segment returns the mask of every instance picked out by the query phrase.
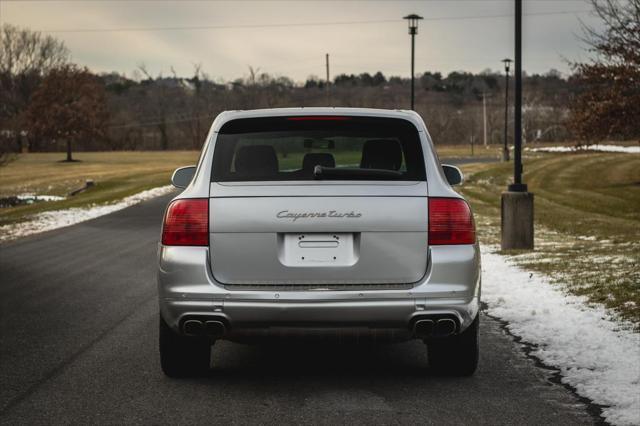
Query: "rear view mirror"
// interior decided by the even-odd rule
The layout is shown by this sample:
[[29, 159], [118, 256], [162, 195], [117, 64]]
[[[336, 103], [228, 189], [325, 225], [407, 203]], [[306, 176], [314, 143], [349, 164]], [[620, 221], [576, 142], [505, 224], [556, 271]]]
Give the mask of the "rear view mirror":
[[462, 184], [464, 181], [463, 173], [461, 171], [458, 167], [446, 164], [443, 164], [442, 167], [446, 178], [449, 184], [453, 186]]
[[185, 166], [187, 167], [182, 167], [175, 170], [171, 178], [172, 185], [178, 188], [182, 189], [187, 187], [191, 181], [194, 175], [196, 170], [196, 166]]

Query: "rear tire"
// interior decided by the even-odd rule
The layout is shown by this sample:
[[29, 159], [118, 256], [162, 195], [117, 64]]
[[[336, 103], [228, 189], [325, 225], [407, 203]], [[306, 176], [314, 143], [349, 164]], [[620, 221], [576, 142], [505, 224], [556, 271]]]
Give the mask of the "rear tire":
[[441, 339], [434, 339], [427, 342], [429, 361], [430, 366], [433, 371], [439, 374], [455, 376], [469, 376], [473, 375], [477, 368], [479, 357], [479, 313], [472, 323], [465, 331], [460, 334]]
[[161, 367], [165, 375], [173, 378], [190, 377], [200, 375], [206, 372], [210, 368], [211, 341], [206, 339], [200, 339], [183, 336], [173, 331], [160, 315], [159, 326], [159, 346]]

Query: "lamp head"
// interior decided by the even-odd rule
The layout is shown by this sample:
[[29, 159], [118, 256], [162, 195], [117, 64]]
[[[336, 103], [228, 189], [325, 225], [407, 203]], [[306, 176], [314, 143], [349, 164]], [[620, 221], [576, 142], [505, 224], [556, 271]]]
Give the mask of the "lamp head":
[[416, 14], [411, 14], [406, 16], [402, 19], [406, 19], [408, 21], [409, 33], [410, 34], [417, 34], [418, 22], [420, 20], [424, 19], [424, 18]]
[[510, 64], [514, 61], [510, 60], [512, 59], [506, 58], [501, 61], [502, 62], [504, 63], [505, 71], [508, 73], [510, 69]]

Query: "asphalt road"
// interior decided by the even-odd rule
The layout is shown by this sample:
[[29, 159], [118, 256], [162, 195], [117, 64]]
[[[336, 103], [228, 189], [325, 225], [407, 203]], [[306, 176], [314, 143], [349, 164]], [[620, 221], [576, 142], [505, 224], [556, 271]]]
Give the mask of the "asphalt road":
[[446, 378], [429, 374], [424, 346], [419, 342], [373, 347], [322, 345], [248, 346], [223, 342], [215, 345], [211, 375], [197, 379], [168, 379], [160, 371], [157, 349], [157, 306], [155, 286], [155, 256], [161, 215], [168, 198], [164, 197], [88, 222], [0, 246], [0, 424], [104, 424], [143, 423], [166, 424], [220, 423], [264, 423], [385, 424], [410, 423], [433, 424], [587, 424], [599, 421], [587, 413], [587, 407], [567, 389], [551, 382], [549, 372], [536, 366], [497, 322], [483, 315], [481, 326], [482, 352], [479, 370], [472, 378]]

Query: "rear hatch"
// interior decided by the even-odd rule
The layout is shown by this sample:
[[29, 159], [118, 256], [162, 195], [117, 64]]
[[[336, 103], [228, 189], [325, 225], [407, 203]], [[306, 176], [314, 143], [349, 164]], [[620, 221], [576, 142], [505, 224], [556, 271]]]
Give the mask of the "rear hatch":
[[316, 289], [410, 287], [424, 276], [427, 268], [427, 188], [425, 180], [424, 161], [418, 130], [409, 121], [389, 118], [300, 116], [232, 120], [221, 128], [215, 144], [210, 203], [210, 246], [213, 275], [222, 285], [247, 289], [261, 289], [279, 287]]

